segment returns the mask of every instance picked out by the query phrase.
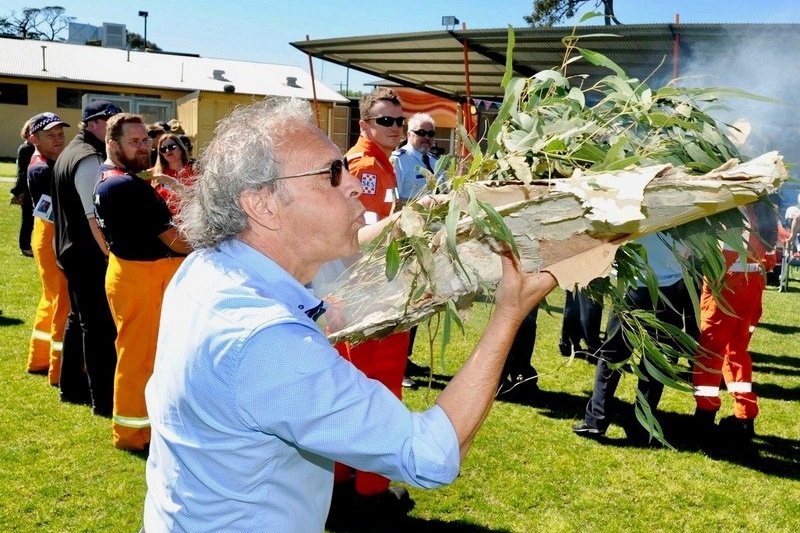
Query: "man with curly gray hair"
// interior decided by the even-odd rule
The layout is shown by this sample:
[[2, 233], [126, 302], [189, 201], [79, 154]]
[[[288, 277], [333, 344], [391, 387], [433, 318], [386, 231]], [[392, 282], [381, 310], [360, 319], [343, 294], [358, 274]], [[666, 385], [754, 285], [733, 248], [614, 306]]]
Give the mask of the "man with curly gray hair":
[[435, 487], [453, 481], [479, 427], [488, 413], [505, 356], [515, 332], [525, 315], [556, 283], [550, 274], [523, 274], [511, 255], [502, 255], [504, 277], [496, 294], [496, 310], [473, 354], [429, 410], [413, 414], [384, 385], [369, 379], [336, 352], [314, 321], [326, 306], [305, 287], [323, 263], [356, 253], [365, 212], [359, 200], [362, 184], [348, 171], [340, 150], [313, 123], [307, 102], [276, 100], [237, 109], [219, 124], [215, 137], [201, 158], [199, 177], [182, 201], [180, 231], [196, 250], [186, 259], [166, 289], [154, 371], [145, 393], [153, 434], [146, 471], [148, 490], [144, 507], [144, 529], [150, 533], [170, 531], [241, 531], [322, 532], [330, 503], [334, 460], [400, 480], [414, 487]]

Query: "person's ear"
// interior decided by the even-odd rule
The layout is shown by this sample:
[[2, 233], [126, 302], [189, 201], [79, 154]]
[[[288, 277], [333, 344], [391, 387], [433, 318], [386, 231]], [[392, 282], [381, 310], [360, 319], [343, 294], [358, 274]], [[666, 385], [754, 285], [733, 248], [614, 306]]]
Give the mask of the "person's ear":
[[265, 187], [257, 191], [251, 190], [244, 191], [240, 197], [240, 205], [252, 223], [270, 230], [276, 230], [281, 227], [280, 220], [280, 203], [276, 194], [268, 192]]

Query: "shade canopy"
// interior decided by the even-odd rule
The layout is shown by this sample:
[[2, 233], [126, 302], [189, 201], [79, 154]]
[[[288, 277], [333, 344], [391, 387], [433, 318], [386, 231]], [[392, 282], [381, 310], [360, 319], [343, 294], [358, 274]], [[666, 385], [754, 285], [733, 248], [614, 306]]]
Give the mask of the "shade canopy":
[[[445, 97], [462, 100], [468, 96], [476, 98], [500, 99], [504, 93], [501, 84], [507, 63], [508, 29], [449, 30], [298, 41], [291, 45], [313, 56], [387, 80]], [[799, 24], [640, 24], [642, 25], [583, 26], [576, 29], [575, 34], [582, 37], [577, 45], [605, 55], [617, 63], [632, 77], [652, 80], [661, 84], [682, 73], [681, 66], [715, 48], [723, 50], [747, 46], [750, 41], [767, 39], [775, 43], [797, 42]], [[539, 71], [561, 66], [566, 49], [563, 39], [573, 33], [570, 27], [530, 28], [514, 28], [515, 42], [512, 65], [516, 75], [528, 77]], [[586, 75], [588, 83], [611, 72], [606, 68], [592, 65], [581, 59], [569, 65], [568, 74]], [[467, 67], [469, 72], [469, 95], [466, 74]]]

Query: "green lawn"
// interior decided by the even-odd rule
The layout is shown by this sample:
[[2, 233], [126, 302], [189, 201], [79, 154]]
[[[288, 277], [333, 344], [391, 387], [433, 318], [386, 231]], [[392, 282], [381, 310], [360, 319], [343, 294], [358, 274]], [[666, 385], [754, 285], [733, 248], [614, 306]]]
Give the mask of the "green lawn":
[[[416, 504], [410, 522], [401, 527], [390, 524], [380, 531], [500, 533], [507, 532], [800, 532], [800, 283], [794, 281], [788, 294], [769, 289], [765, 296], [765, 316], [751, 343], [761, 410], [756, 426], [758, 455], [722, 451], [711, 456], [690, 447], [684, 439], [675, 438], [676, 451], [626, 446], [623, 429], [615, 423], [602, 443], [575, 437], [569, 429], [581, 416], [592, 383], [593, 367], [581, 360], [570, 361], [557, 354], [563, 295], [559, 290], [548, 299], [552, 312], [541, 312], [534, 362], [540, 373], [541, 394], [525, 404], [498, 402], [477, 438], [459, 479], [452, 486], [432, 491], [410, 489]], [[0, 397], [0, 532], [138, 532], [145, 488], [142, 457], [113, 449], [109, 421], [92, 416], [86, 407], [62, 404], [44, 377], [25, 373], [27, 342], [40, 287], [33, 260], [20, 256], [16, 244], [19, 207], [8, 205], [8, 193], [0, 206], [0, 267], [4, 273], [0, 303]], [[421, 327], [416, 362], [432, 362], [437, 376], [431, 386], [407, 393], [406, 402], [414, 408], [428, 407], [481, 332], [486, 319], [487, 307], [480, 304], [469, 314], [467, 340], [452, 344], [444, 364], [425, 353], [426, 334]], [[667, 389], [662, 402], [663, 421], [668, 438], [687, 423], [694, 406], [690, 395]], [[619, 387], [620, 408], [630, 408], [636, 380], [628, 373]], [[14, 174], [5, 164], [0, 163], [0, 175]], [[724, 414], [730, 414], [731, 402], [725, 397]], [[5, 194], [12, 184], [3, 182]]]
[[4, 158], [0, 158], [0, 177], [13, 177], [16, 175], [15, 166], [15, 161], [12, 159]]

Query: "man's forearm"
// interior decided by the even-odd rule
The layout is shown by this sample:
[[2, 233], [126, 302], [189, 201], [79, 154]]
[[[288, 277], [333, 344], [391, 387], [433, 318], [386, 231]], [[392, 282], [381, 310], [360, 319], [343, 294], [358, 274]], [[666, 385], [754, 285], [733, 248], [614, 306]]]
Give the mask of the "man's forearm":
[[488, 414], [495, 396], [504, 364], [518, 329], [523, 320], [532, 307], [543, 299], [555, 287], [556, 280], [548, 273], [538, 274], [538, 279], [530, 298], [525, 305], [511, 308], [510, 313], [503, 308], [498, 307], [489, 322], [480, 340], [469, 358], [437, 399], [437, 403], [444, 410], [451, 422], [458, 437], [461, 457], [464, 458], [479, 428]]
[[522, 320], [515, 322], [499, 319], [493, 315], [481, 339], [468, 359], [439, 396], [436, 403], [444, 410], [453, 426], [458, 437], [461, 459], [465, 457], [479, 428], [488, 414], [493, 403], [503, 366], [517, 330]]

